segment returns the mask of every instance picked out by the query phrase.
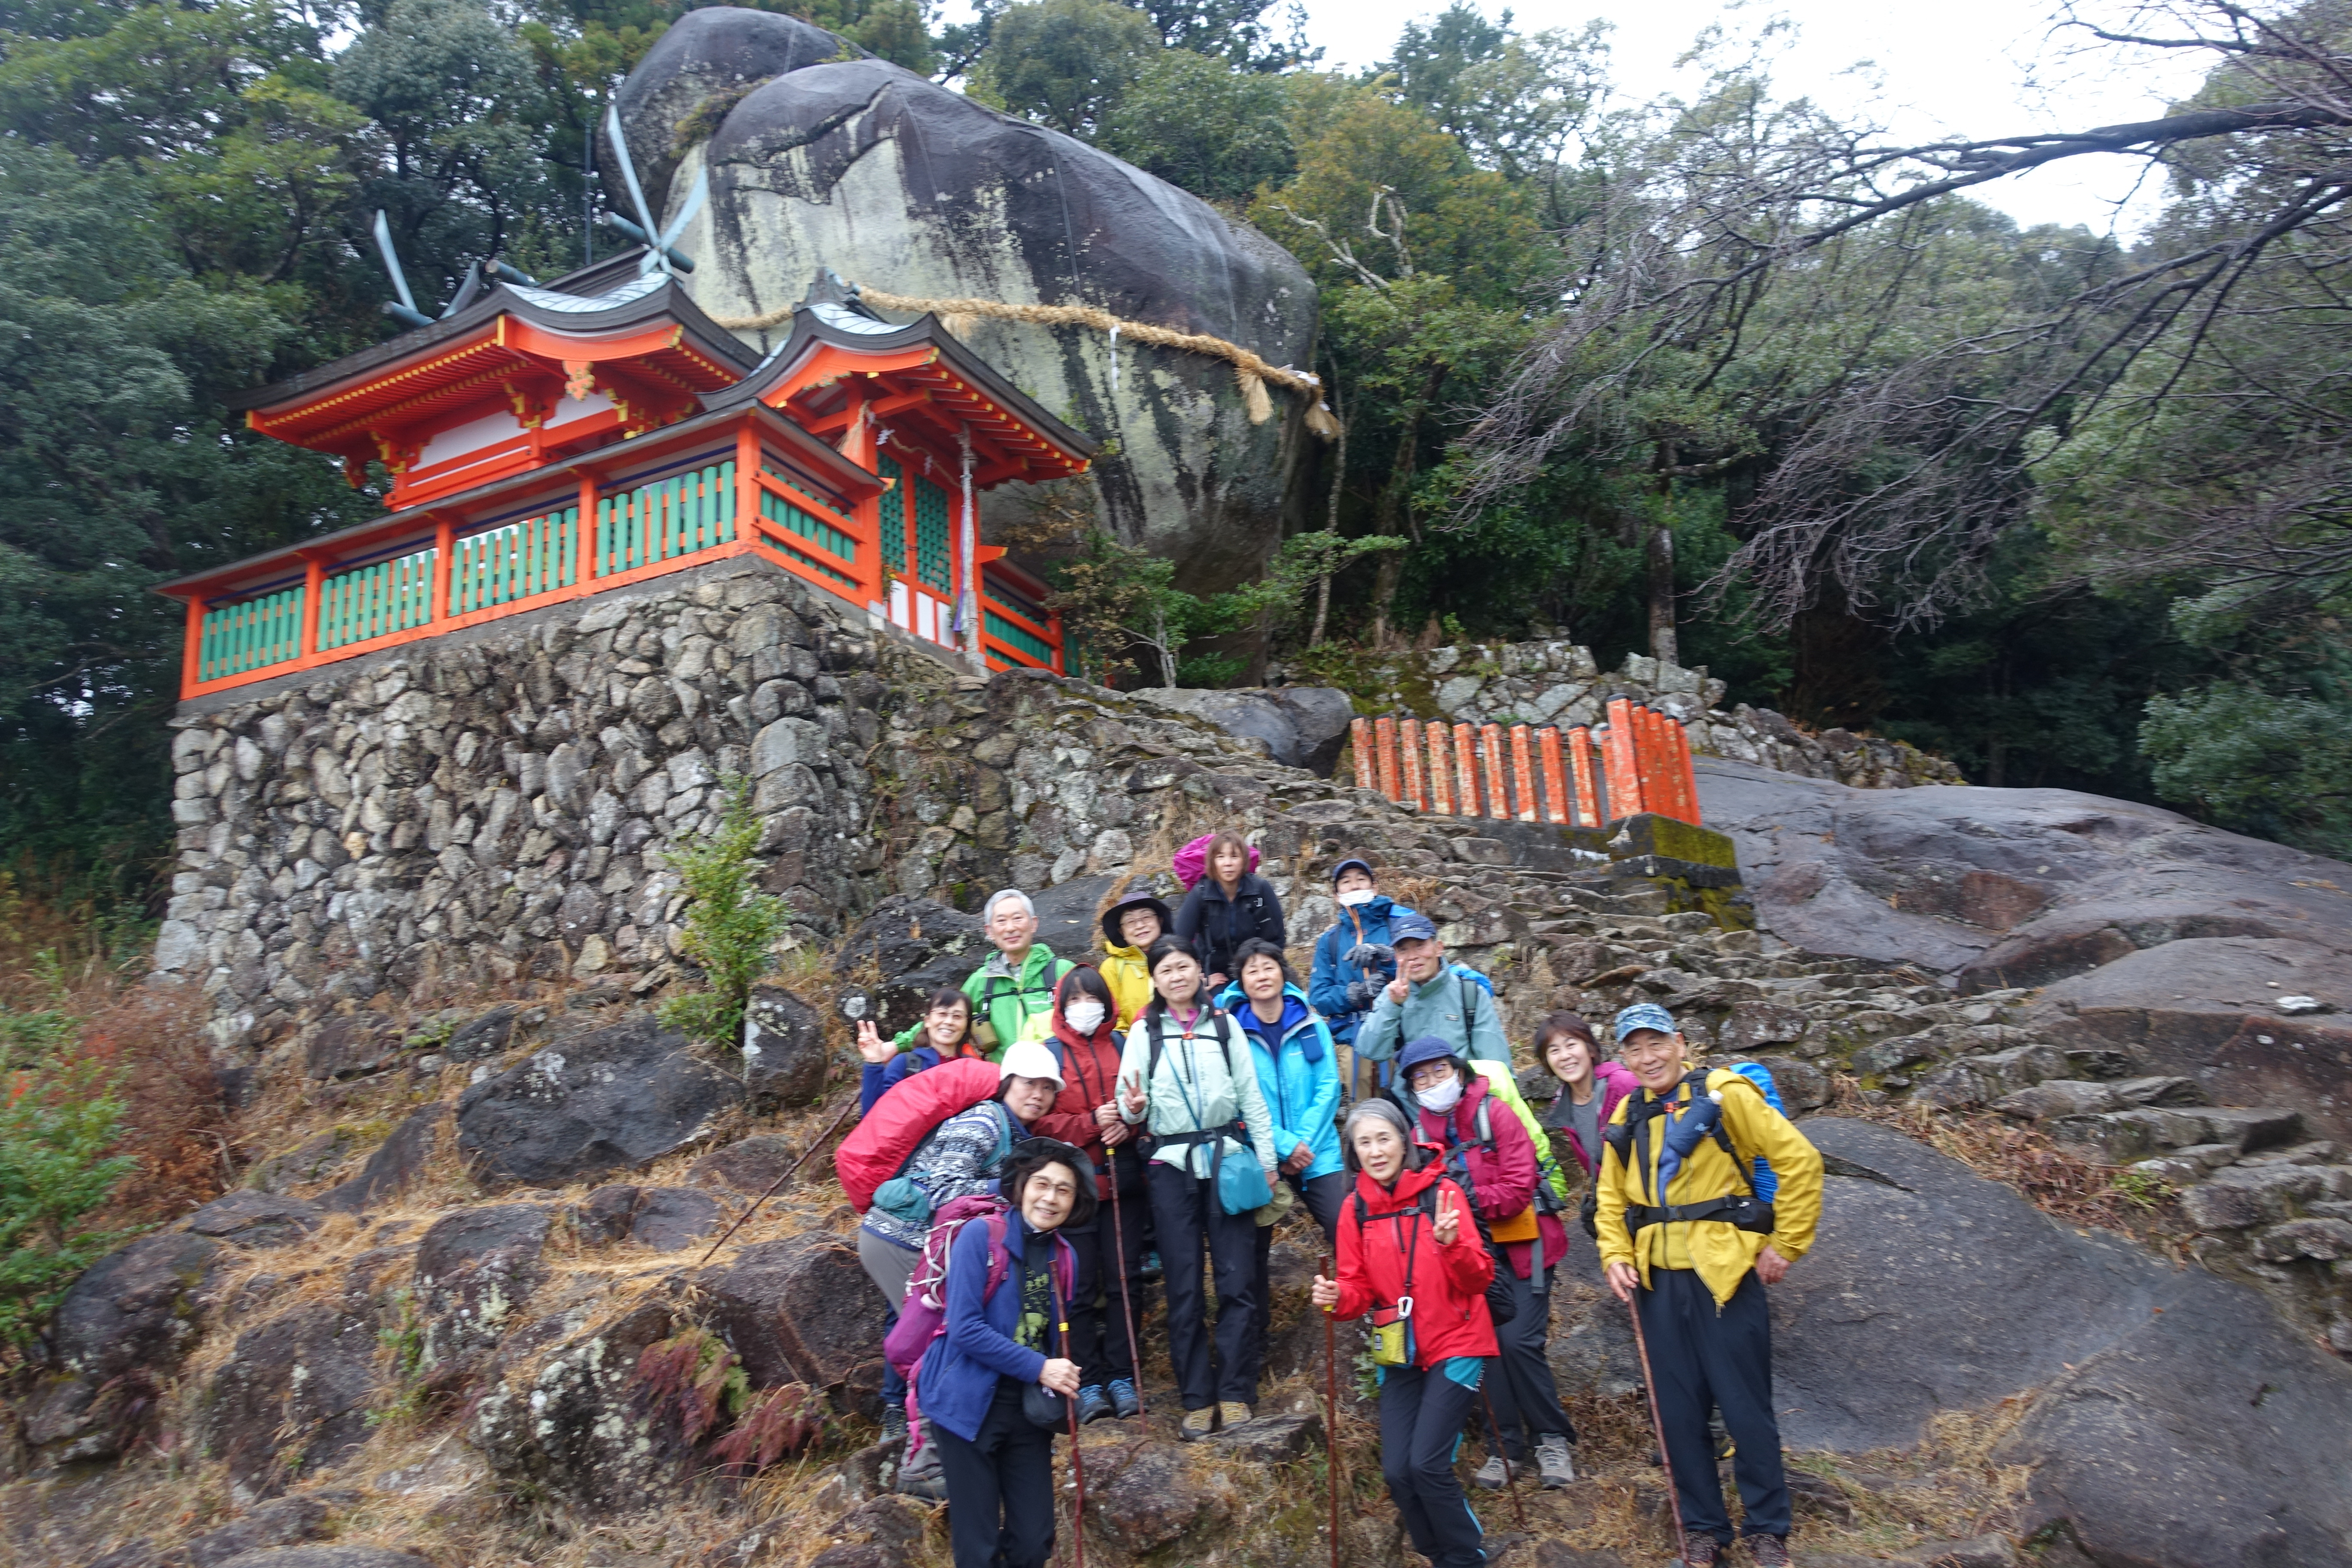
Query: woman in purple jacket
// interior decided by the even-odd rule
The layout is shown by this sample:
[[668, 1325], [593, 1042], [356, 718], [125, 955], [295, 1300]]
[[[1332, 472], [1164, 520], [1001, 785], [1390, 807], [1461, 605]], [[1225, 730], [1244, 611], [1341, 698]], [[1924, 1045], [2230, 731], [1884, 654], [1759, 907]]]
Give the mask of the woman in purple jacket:
[[1034, 1423], [1024, 1409], [1024, 1390], [1033, 1384], [1068, 1397], [1077, 1395], [1082, 1369], [1064, 1357], [1066, 1301], [1075, 1271], [1075, 1255], [1061, 1228], [1091, 1223], [1097, 1205], [1095, 1177], [1078, 1151], [1053, 1140], [1031, 1140], [1017, 1147], [1002, 1183], [1007, 1204], [1000, 1257], [986, 1220], [966, 1222], [951, 1246], [946, 1278], [943, 1331], [925, 1354], [919, 1379], [923, 1412], [936, 1436], [950, 1503], [950, 1528], [955, 1568], [1044, 1568], [1054, 1553], [1055, 1529], [1053, 1449], [1055, 1431]]

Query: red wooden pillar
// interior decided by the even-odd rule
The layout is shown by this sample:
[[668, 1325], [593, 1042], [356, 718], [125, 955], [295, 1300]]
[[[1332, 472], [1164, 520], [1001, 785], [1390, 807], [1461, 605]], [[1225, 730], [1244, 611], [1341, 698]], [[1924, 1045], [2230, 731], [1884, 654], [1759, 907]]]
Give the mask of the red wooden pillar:
[[428, 624], [447, 620], [453, 613], [452, 595], [455, 542], [454, 521], [445, 514], [436, 514], [434, 519], [436, 527], [435, 541], [436, 553], [428, 601]]
[[1560, 732], [1557, 726], [1548, 726], [1538, 734], [1546, 806], [1546, 820], [1555, 825], [1566, 825], [1575, 820], [1567, 795]]
[[[596, 546], [597, 528], [598, 484], [593, 476], [582, 473], [578, 485], [575, 556], [575, 582], [584, 584], [604, 574]], [[749, 493], [740, 461], [738, 468], [738, 498], [739, 538], [744, 534], [740, 521]]]
[[1673, 775], [1667, 763], [1664, 717], [1655, 710], [1645, 706], [1635, 709], [1637, 723], [1637, 763], [1640, 768], [1645, 809], [1662, 815], [1675, 816], [1676, 808]]
[[1573, 773], [1578, 826], [1601, 826], [1606, 820], [1594, 763], [1594, 744], [1590, 727], [1580, 725], [1572, 728], [1569, 734], [1570, 759]]
[[1427, 775], [1430, 786], [1432, 809], [1439, 814], [1451, 815], [1454, 814], [1454, 795], [1448, 729], [1443, 721], [1432, 721], [1425, 728]]
[[202, 594], [191, 594], [187, 601], [183, 658], [183, 696], [192, 695], [201, 678], [203, 625], [206, 608]]
[[1684, 819], [1695, 826], [1702, 825], [1703, 816], [1696, 777], [1694, 758], [1685, 723], [1671, 722], [1669, 726], [1676, 765], [1687, 810]]
[[1474, 728], [1466, 722], [1458, 722], [1453, 727], [1456, 768], [1460, 795], [1460, 815], [1467, 816], [1481, 816], [1482, 811], [1477, 774], [1476, 749]]
[[1507, 819], [1511, 814], [1505, 779], [1501, 731], [1498, 725], [1489, 722], [1481, 726], [1479, 733], [1483, 750], [1486, 795], [1486, 816], [1496, 819]]
[[1609, 815], [1613, 821], [1647, 810], [1640, 774], [1638, 722], [1635, 704], [1622, 697], [1607, 704], [1608, 725], [1602, 741]]
[[1402, 798], [1423, 811], [1428, 809], [1428, 795], [1424, 784], [1423, 764], [1422, 721], [1407, 717], [1399, 722]]
[[[1373, 744], [1373, 731], [1371, 721], [1358, 716], [1350, 721], [1350, 745], [1357, 788], [1370, 790], [1378, 789], [1377, 763]], [[909, 616], [913, 613], [910, 600]]]
[[1396, 751], [1396, 725], [1393, 718], [1383, 716], [1377, 720], [1374, 725], [1379, 763], [1379, 787], [1381, 793], [1392, 801], [1401, 799]]
[[1536, 799], [1531, 755], [1529, 726], [1520, 723], [1511, 727], [1510, 737], [1513, 775], [1516, 790], [1516, 816], [1521, 822], [1534, 822], [1537, 818]]
[[304, 595], [298, 657], [302, 658], [315, 654], [319, 648], [319, 636], [321, 618], [326, 561], [322, 553], [304, 552], [305, 572]]

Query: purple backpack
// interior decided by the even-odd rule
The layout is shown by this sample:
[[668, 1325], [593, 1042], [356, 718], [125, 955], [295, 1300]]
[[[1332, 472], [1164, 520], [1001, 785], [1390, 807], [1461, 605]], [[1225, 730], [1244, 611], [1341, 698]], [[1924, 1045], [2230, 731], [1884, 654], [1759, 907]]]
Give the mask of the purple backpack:
[[[887, 1361], [907, 1380], [906, 1409], [909, 1423], [909, 1458], [921, 1444], [918, 1387], [920, 1366], [931, 1344], [945, 1332], [944, 1296], [949, 1262], [954, 1243], [968, 1222], [977, 1219], [985, 1223], [989, 1242], [989, 1268], [982, 1300], [992, 1299], [1013, 1263], [1006, 1243], [1008, 1205], [1000, 1195], [976, 1194], [953, 1199], [938, 1211], [895, 1322], [883, 1342]], [[1066, 1244], [1055, 1249], [1054, 1273], [1064, 1301], [1069, 1300], [1075, 1286], [1072, 1255]]]

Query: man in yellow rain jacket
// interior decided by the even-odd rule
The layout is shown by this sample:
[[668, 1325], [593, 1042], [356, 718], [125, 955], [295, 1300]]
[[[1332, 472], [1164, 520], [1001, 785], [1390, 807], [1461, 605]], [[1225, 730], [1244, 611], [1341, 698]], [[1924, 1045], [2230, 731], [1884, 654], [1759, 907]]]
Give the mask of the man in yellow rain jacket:
[[[1689, 1071], [1684, 1039], [1666, 1008], [1641, 1003], [1619, 1013], [1614, 1026], [1620, 1058], [1643, 1084], [1612, 1114], [1595, 1180], [1599, 1253], [1612, 1291], [1637, 1310], [1691, 1568], [1706, 1568], [1733, 1540], [1707, 1431], [1710, 1409], [1719, 1409], [1732, 1443], [1748, 1549], [1757, 1568], [1785, 1566], [1791, 1509], [1771, 1395], [1769, 1321], [1765, 1293], [1811, 1245], [1820, 1214], [1823, 1165], [1820, 1154], [1748, 1079], [1727, 1070]], [[1779, 1187], [1769, 1205], [1755, 1198], [1749, 1173], [1758, 1156], [1769, 1160]]]

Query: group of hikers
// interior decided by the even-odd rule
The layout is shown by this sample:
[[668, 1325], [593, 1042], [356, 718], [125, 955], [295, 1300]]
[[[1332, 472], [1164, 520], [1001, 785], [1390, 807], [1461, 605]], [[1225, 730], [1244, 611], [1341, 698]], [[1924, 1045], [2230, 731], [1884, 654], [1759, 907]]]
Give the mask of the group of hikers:
[[1769, 1325], [1764, 1293], [1811, 1245], [1820, 1205], [1822, 1159], [1775, 1106], [1761, 1071], [1696, 1068], [1668, 1010], [1645, 1002], [1615, 1014], [1606, 1045], [1575, 1011], [1545, 1016], [1529, 1043], [1559, 1090], [1540, 1110], [1521, 1093], [1492, 984], [1449, 957], [1432, 919], [1381, 894], [1372, 865], [1349, 858], [1330, 873], [1338, 920], [1318, 937], [1305, 984], [1289, 964], [1282, 904], [1241, 837], [1221, 832], [1179, 853], [1181, 907], [1138, 893], [1103, 910], [1099, 962], [1072, 962], [1039, 942], [1033, 902], [1017, 889], [993, 892], [982, 911], [992, 956], [896, 1038], [861, 1023], [862, 1120], [835, 1161], [862, 1221], [860, 1259], [895, 1311], [887, 1348], [885, 1437], [906, 1439], [900, 1489], [946, 1500], [957, 1568], [1042, 1568], [1055, 1549], [1054, 1438], [1084, 1424], [1143, 1415], [1142, 1325], [1156, 1293], [1186, 1441], [1252, 1421], [1268, 1349], [1270, 1249], [1276, 1224], [1302, 1204], [1337, 1267], [1311, 1282], [1312, 1305], [1342, 1320], [1364, 1320], [1378, 1379], [1383, 1477], [1414, 1547], [1440, 1568], [1484, 1563], [1483, 1531], [1454, 1468], [1465, 1432], [1485, 1447], [1473, 1486], [1572, 1485], [1575, 1435], [1547, 1359], [1550, 1308], [1576, 1194], [1611, 1290], [1633, 1308], [1662, 1455], [1677, 1499], [1685, 1563], [1712, 1564], [1734, 1539], [1716, 1467], [1729, 1448], [1749, 1562], [1785, 1564], [1791, 1510], [1770, 1397]]

